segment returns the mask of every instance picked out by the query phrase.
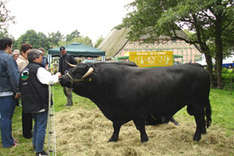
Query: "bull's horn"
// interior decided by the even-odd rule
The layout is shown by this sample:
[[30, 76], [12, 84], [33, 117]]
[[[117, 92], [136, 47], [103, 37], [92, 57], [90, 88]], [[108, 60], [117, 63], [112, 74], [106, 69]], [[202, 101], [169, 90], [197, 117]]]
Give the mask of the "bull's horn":
[[73, 68], [77, 66], [76, 65], [68, 63], [69, 62], [66, 62], [69, 66]]
[[82, 76], [82, 79], [84, 79], [90, 75], [94, 70], [91, 66], [88, 71]]

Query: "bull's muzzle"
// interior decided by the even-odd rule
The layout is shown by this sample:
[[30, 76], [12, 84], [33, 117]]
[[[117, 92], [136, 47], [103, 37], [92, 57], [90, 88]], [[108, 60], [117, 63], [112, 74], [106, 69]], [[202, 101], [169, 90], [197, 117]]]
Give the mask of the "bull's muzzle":
[[71, 74], [68, 72], [60, 78], [60, 84], [63, 86], [72, 87], [74, 83], [78, 83], [84, 81], [94, 70], [91, 66], [88, 71], [79, 79], [75, 78], [73, 78]]
[[64, 87], [72, 88], [70, 87], [72, 87], [72, 83], [70, 82], [72, 82], [69, 77], [65, 74], [65, 75], [62, 76], [59, 80], [60, 84]]

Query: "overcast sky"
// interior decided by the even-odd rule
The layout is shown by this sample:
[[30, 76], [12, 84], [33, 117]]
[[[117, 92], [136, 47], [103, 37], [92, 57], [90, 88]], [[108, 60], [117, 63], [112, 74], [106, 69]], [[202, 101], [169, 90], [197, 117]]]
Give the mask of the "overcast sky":
[[20, 35], [24, 34], [27, 30], [32, 29], [38, 32], [48, 33], [60, 31], [64, 35], [68, 34], [77, 29], [81, 34], [83, 36], [87, 36], [91, 38], [94, 43], [100, 36], [105, 37], [111, 30], [115, 26], [121, 23], [127, 12], [126, 4], [127, 4], [133, 0], [8, 0], [7, 8], [11, 11], [11, 15], [16, 16], [16, 24], [11, 24], [9, 27], [9, 33], [17, 39]]

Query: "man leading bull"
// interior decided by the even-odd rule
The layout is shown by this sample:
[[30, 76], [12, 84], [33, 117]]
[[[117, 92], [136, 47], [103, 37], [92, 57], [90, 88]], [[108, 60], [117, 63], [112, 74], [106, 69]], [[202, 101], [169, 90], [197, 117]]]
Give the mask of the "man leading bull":
[[[59, 68], [59, 72], [63, 75], [67, 73], [70, 68], [71, 68], [69, 64], [73, 64], [76, 65], [77, 63], [75, 59], [74, 60], [73, 56], [67, 54], [67, 52], [64, 46], [62, 46], [60, 47], [60, 51]], [[63, 87], [63, 90], [66, 97], [67, 98], [67, 102], [66, 106], [71, 106], [73, 105], [72, 96], [72, 89], [67, 87]]]

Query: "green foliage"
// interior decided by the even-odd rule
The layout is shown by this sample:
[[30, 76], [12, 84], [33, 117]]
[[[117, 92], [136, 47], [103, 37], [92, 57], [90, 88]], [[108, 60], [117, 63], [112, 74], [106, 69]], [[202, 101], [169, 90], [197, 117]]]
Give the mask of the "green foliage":
[[85, 37], [79, 36], [81, 37], [75, 38], [74, 38], [70, 41], [65, 41], [63, 40], [59, 42], [59, 45], [64, 45], [62, 46], [67, 45], [73, 43], [77, 42], [75, 43], [81, 43], [87, 45], [92, 46], [92, 40], [88, 37], [87, 36]]
[[222, 77], [224, 85], [224, 88], [227, 90], [233, 90], [234, 88], [234, 69], [231, 69], [223, 68], [222, 73]]
[[35, 48], [39, 48], [42, 47], [47, 50], [51, 48], [69, 44], [74, 43], [72, 42], [77, 42], [92, 46], [92, 40], [88, 37], [79, 36], [79, 32], [76, 30], [74, 31], [70, 34], [66, 35], [66, 38], [63, 37], [65, 36], [58, 31], [55, 33], [49, 33], [47, 38], [47, 36], [44, 33], [40, 32], [38, 33], [34, 30], [28, 30], [25, 34], [21, 35], [14, 43], [14, 49], [20, 49], [21, 45], [24, 43], [28, 43], [32, 45], [34, 49]]
[[[217, 73], [217, 83], [219, 88], [222, 88], [221, 73], [222, 67], [221, 69], [223, 55], [228, 55], [233, 48], [234, 38], [234, 32], [233, 28], [234, 24], [234, 8], [233, 10], [234, 3], [233, 1], [225, 0], [170, 0], [163, 1], [159, 0], [150, 0], [146, 1], [142, 0], [136, 0], [130, 4], [133, 7], [133, 11], [128, 14], [126, 18], [123, 19], [123, 24], [118, 27], [126, 27], [130, 28], [129, 37], [130, 40], [139, 40], [143, 35], [145, 41], [149, 41], [153, 42], [160, 39], [159, 36], [167, 36], [176, 39], [183, 40], [188, 43], [196, 46], [200, 52], [205, 53], [208, 63], [210, 75], [212, 75], [211, 65], [211, 56], [215, 56]], [[194, 33], [192, 35], [186, 35], [181, 31], [185, 29]]]
[[34, 49], [35, 48], [38, 48], [43, 47], [44, 49], [48, 49], [50, 48], [49, 41], [46, 35], [41, 32], [38, 33], [34, 30], [28, 30], [25, 34], [21, 35], [17, 41], [16, 39], [15, 45], [17, 49], [21, 49], [20, 48], [23, 43], [27, 43], [32, 45]]
[[72, 38], [74, 39], [70, 42], [75, 42], [82, 43], [86, 45], [92, 46], [92, 40], [88, 37], [86, 36], [84, 37], [81, 36], [77, 38]]
[[[130, 31], [129, 38], [135, 40], [133, 39], [138, 39], [143, 35], [148, 35], [152, 40], [156, 40], [161, 35], [165, 35], [169, 36], [173, 38], [182, 39], [187, 41], [192, 44], [197, 43], [198, 38], [186, 38], [189, 36], [182, 37], [177, 35], [175, 30], [182, 30], [186, 29], [193, 32], [197, 33], [201, 33], [202, 40], [214, 40], [215, 36], [214, 32], [215, 32], [216, 17], [221, 11], [223, 19], [222, 27], [224, 31], [223, 36], [227, 32], [229, 32], [229, 36], [227, 39], [233, 41], [233, 33], [230, 33], [230, 31], [233, 26], [233, 11], [233, 2], [229, 1], [222, 0], [220, 5], [217, 0], [185, 0], [179, 1], [169, 0], [165, 1], [157, 0], [151, 0], [147, 1], [141, 0], [135, 0], [131, 5], [134, 9], [134, 11], [130, 12], [127, 16], [123, 21], [122, 27], [130, 27], [132, 31]], [[153, 39], [150, 37], [154, 37]]]
[[70, 42], [75, 38], [79, 38], [80, 36], [80, 32], [78, 30], [74, 30], [74, 31], [67, 35], [66, 36], [66, 42]]
[[1, 31], [0, 29], [0, 38], [8, 37], [11, 38], [10, 35], [9, 35], [7, 30], [6, 29], [2, 29]]
[[48, 34], [48, 39], [50, 43], [50, 47], [54, 47], [59, 46], [59, 41], [63, 40], [64, 37], [63, 36], [58, 30], [55, 34], [54, 32]]

